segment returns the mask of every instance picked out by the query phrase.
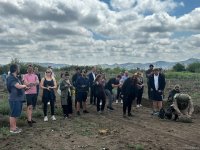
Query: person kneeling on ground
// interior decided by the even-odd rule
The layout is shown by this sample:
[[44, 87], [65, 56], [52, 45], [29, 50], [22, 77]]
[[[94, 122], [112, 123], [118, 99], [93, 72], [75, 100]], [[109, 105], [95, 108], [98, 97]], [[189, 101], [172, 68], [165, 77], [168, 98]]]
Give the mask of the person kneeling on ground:
[[[173, 103], [167, 111], [166, 114], [165, 114], [168, 119], [171, 119], [172, 118], [172, 114], [176, 115], [175, 116], [174, 120], [175, 122], [178, 118], [181, 122], [181, 120], [186, 120], [191, 119], [191, 116], [194, 110], [193, 103], [191, 97], [187, 94], [186, 94], [179, 93], [174, 96], [174, 101]], [[168, 111], [171, 110], [171, 112]]]

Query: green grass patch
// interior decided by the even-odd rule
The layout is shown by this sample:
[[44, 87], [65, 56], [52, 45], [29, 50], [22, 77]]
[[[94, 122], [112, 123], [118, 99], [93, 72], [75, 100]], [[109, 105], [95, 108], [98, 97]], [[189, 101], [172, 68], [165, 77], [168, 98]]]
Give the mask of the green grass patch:
[[8, 100], [4, 99], [1, 101], [0, 102], [0, 114], [5, 115], [9, 115], [10, 111], [9, 104]]
[[176, 72], [168, 71], [164, 73], [166, 74], [165, 75], [167, 79], [200, 79], [200, 73], [196, 73], [186, 72]]

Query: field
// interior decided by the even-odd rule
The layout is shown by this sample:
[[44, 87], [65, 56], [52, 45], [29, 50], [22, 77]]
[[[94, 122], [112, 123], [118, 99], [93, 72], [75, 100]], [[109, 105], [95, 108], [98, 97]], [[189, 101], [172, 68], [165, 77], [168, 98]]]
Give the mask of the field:
[[[19, 125], [23, 130], [23, 132], [17, 135], [10, 135], [8, 127], [8, 117], [6, 114], [8, 110], [3, 108], [7, 107], [6, 100], [0, 102], [0, 113], [5, 112], [0, 117], [0, 149], [5, 150], [11, 149], [14, 150], [38, 150], [42, 149], [47, 150], [118, 150], [143, 150], [141, 149], [150, 150], [200, 150], [200, 117], [197, 113], [193, 115], [193, 123], [187, 123], [175, 122], [167, 120], [161, 120], [156, 117], [151, 116], [151, 105], [150, 101], [144, 98], [143, 101], [143, 107], [136, 109], [134, 102], [133, 107], [133, 117], [125, 118], [122, 117], [122, 105], [113, 103], [115, 110], [111, 112], [107, 110], [102, 114], [97, 114], [95, 105], [88, 105], [88, 109], [90, 113], [85, 115], [83, 114], [79, 117], [74, 114], [71, 119], [63, 119], [60, 107], [60, 102], [58, 98], [57, 103], [56, 114], [57, 120], [55, 121], [43, 122], [43, 117], [41, 107], [41, 99], [39, 99], [39, 105], [33, 115], [37, 123], [32, 128], [27, 126], [25, 116], [24, 112], [19, 120]], [[195, 105], [200, 105], [198, 100], [200, 97], [199, 92], [200, 88], [198, 79], [174, 79], [168, 78], [165, 97], [167, 97], [168, 91], [177, 83], [181, 85], [183, 91], [189, 93], [194, 100]], [[143, 96], [146, 97], [146, 90]], [[5, 99], [6, 96], [1, 96]]]

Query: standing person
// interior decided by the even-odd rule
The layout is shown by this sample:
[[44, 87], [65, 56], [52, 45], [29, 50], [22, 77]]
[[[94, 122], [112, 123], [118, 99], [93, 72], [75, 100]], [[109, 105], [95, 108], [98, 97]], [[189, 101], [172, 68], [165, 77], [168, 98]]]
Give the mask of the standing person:
[[89, 81], [90, 87], [90, 104], [96, 105], [96, 98], [94, 92], [94, 81], [96, 77], [96, 66], [93, 66], [92, 69], [91, 73], [88, 74]]
[[[117, 89], [117, 96], [116, 103], [118, 103], [118, 102], [121, 97], [121, 90], [122, 86], [126, 79], [128, 79], [129, 75], [128, 77], [128, 71], [125, 71], [122, 77], [119, 82], [120, 84], [120, 85]], [[121, 98], [121, 103], [122, 105], [123, 101]]]
[[86, 105], [87, 95], [89, 91], [89, 80], [86, 75], [87, 71], [86, 73], [86, 70], [83, 69], [81, 72], [81, 76], [77, 79], [76, 83], [77, 91], [77, 115], [80, 115], [80, 104], [82, 101], [83, 107], [83, 113], [89, 113], [86, 109]]
[[128, 116], [132, 117], [130, 116], [132, 116], [131, 111], [132, 103], [135, 98], [136, 98], [137, 94], [137, 80], [138, 82], [136, 75], [133, 75], [133, 76], [127, 79], [122, 86], [123, 103], [123, 117], [126, 117], [126, 111], [128, 107]]
[[30, 86], [30, 89], [25, 91], [26, 98], [27, 102], [27, 121], [30, 127], [32, 127], [32, 123], [36, 123], [36, 122], [32, 120], [32, 116], [33, 106], [34, 105], [36, 104], [37, 96], [37, 90], [36, 86], [40, 83], [39, 82], [37, 75], [35, 75], [33, 71], [33, 67], [32, 65], [28, 65], [27, 73], [28, 71], [28, 73], [23, 76], [24, 84], [28, 86], [29, 88]]
[[61, 91], [61, 103], [63, 111], [64, 117], [65, 118], [67, 118], [71, 116], [72, 114], [72, 104], [71, 89], [73, 87], [70, 82], [69, 79], [69, 73], [67, 72], [65, 72], [64, 76], [63, 74], [63, 79], [60, 84], [59, 86]]
[[137, 80], [138, 87], [137, 98], [137, 103], [136, 107], [138, 108], [142, 106], [141, 103], [143, 93], [144, 89], [143, 78], [143, 76], [141, 72], [138, 72], [137, 74], [137, 78], [138, 82]]
[[120, 85], [119, 80], [121, 79], [121, 75], [119, 75], [115, 78], [112, 78], [107, 82], [105, 86], [105, 92], [107, 97], [108, 95], [109, 101], [107, 108], [110, 110], [114, 110], [113, 106], [112, 108], [112, 103], [114, 99], [113, 90], [112, 92], [113, 88], [118, 88]]
[[[97, 111], [98, 113], [102, 113], [104, 111], [106, 98], [104, 87], [102, 80], [102, 76], [100, 74], [98, 75], [97, 76], [94, 82], [94, 93], [96, 98], [97, 96]], [[101, 102], [101, 106], [100, 104]]]
[[153, 71], [153, 75], [150, 76], [149, 81], [150, 88], [151, 92], [151, 98], [153, 101], [153, 115], [158, 115], [160, 110], [162, 107], [162, 103], [164, 91], [165, 86], [166, 82], [165, 81], [165, 77], [161, 74], [159, 73], [159, 69], [155, 68]]
[[149, 79], [152, 74], [153, 74], [153, 70], [154, 66], [151, 64], [150, 63], [149, 68], [146, 72], [147, 83], [148, 91], [148, 99], [151, 99], [151, 88], [149, 83]]
[[9, 119], [10, 123], [10, 133], [20, 133], [22, 130], [16, 126], [16, 122], [17, 120], [16, 118], [20, 117], [22, 109], [22, 105], [23, 105], [22, 101], [24, 101], [24, 89], [27, 89], [27, 87], [26, 85], [22, 85], [20, 81], [17, 77], [18, 72], [19, 74], [19, 69], [18, 65], [14, 64], [13, 63], [10, 67], [10, 73], [8, 77], [7, 78], [7, 87], [9, 94], [8, 98], [10, 107], [10, 115]]
[[[35, 67], [34, 70], [35, 75], [37, 75], [39, 82], [40, 84], [41, 80], [41, 76], [38, 70], [38, 67]], [[33, 104], [33, 108], [34, 110], [36, 106], [39, 93], [39, 84], [36, 85], [37, 91], [37, 95], [36, 100]]]
[[[79, 67], [76, 68], [76, 72], [72, 77], [72, 84], [75, 88], [75, 109], [77, 105], [77, 88], [76, 83], [77, 79], [81, 76], [80, 69]], [[82, 108], [82, 101], [80, 104], [80, 108]]]
[[48, 121], [47, 112], [47, 105], [50, 100], [51, 112], [51, 116], [52, 116], [51, 118], [54, 122], [56, 119], [54, 115], [55, 103], [56, 97], [54, 92], [55, 91], [53, 90], [57, 88], [57, 84], [56, 81], [54, 77], [52, 77], [52, 73], [51, 69], [47, 69], [45, 75], [45, 76], [46, 77], [42, 78], [41, 83], [40, 85], [43, 90], [42, 100], [44, 105], [43, 108], [44, 116], [44, 120], [45, 122]]

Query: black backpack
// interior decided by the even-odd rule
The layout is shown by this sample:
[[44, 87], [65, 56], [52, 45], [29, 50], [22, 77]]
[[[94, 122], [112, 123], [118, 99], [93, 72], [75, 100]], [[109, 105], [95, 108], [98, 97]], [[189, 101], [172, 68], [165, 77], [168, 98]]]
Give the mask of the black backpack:
[[159, 112], [158, 118], [159, 117], [160, 119], [164, 119], [165, 117], [165, 112], [164, 108], [161, 108]]

